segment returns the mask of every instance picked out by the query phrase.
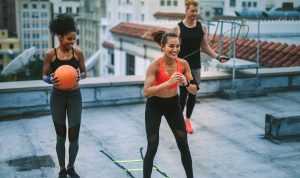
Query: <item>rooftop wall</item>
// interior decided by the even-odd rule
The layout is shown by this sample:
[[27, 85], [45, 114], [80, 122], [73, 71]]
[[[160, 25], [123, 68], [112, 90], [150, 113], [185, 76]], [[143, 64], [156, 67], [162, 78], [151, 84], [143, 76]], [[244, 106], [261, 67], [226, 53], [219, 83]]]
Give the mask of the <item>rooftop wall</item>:
[[[145, 102], [145, 98], [143, 96], [143, 88], [144, 76], [126, 76], [124, 77], [112, 77], [90, 78], [80, 81], [80, 85], [83, 101], [83, 107], [91, 107], [121, 104], [128, 104]], [[0, 83], [0, 118], [15, 115], [19, 115], [29, 113], [49, 112], [50, 95], [51, 91], [51, 86], [41, 81], [24, 81], [20, 82], [4, 82]], [[259, 69], [259, 75], [258, 82], [259, 86], [264, 88], [268, 92], [284, 90], [300, 89], [300, 67], [291, 67], [287, 68]], [[200, 91], [198, 92], [198, 96], [212, 96], [225, 89], [232, 89], [232, 77], [230, 72], [213, 71], [215, 72], [204, 72], [202, 76], [202, 82], [200, 86]], [[256, 79], [255, 76], [255, 69], [245, 69], [237, 72], [237, 77], [235, 80], [235, 90], [255, 90]]]

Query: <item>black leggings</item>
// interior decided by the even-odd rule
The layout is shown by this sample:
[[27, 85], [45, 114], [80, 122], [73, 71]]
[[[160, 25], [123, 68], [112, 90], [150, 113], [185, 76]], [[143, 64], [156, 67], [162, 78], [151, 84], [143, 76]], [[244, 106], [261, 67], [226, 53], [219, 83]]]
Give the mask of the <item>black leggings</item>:
[[68, 119], [68, 123], [69, 129], [68, 127], [69, 149], [69, 160], [68, 167], [73, 167], [75, 162], [79, 147], [78, 140], [79, 140], [80, 124], [81, 120], [82, 102], [81, 94], [79, 89], [74, 90], [70, 91], [65, 91], [54, 88], [51, 94], [50, 103], [50, 107], [54, 125], [55, 127], [57, 138], [56, 146], [56, 150], [60, 167], [65, 167], [65, 144], [67, 131], [66, 124], [66, 115]]
[[175, 137], [177, 145], [180, 151], [181, 155], [181, 160], [187, 176], [187, 178], [193, 178], [192, 161], [191, 156], [189, 148], [187, 141], [187, 136], [184, 119], [182, 113], [179, 103], [179, 99], [178, 95], [170, 98], [166, 98], [152, 97], [148, 99], [146, 105], [145, 118], [145, 122], [147, 138], [148, 142], [146, 155], [145, 155], [143, 168], [144, 170], [143, 174], [145, 178], [150, 178], [151, 176], [153, 165], [153, 161], [158, 148], [159, 140], [159, 130], [162, 116], [165, 116], [166, 120], [172, 131]]
[[186, 87], [182, 86], [180, 86], [180, 105], [182, 109], [183, 112], [184, 109], [186, 104], [186, 116], [187, 118], [191, 118], [191, 115], [193, 111], [194, 106], [195, 106], [196, 97], [197, 96], [192, 94], [187, 91]]

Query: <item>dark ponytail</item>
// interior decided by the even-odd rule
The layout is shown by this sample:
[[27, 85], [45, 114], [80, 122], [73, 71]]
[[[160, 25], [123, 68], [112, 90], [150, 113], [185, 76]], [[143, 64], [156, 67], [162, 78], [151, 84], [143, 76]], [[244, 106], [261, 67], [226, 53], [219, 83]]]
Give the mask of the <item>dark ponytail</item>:
[[177, 35], [175, 33], [171, 32], [166, 32], [162, 30], [155, 30], [157, 31], [153, 31], [151, 34], [151, 36], [155, 42], [161, 46], [163, 46], [167, 43], [168, 39], [168, 37], [177, 37]]

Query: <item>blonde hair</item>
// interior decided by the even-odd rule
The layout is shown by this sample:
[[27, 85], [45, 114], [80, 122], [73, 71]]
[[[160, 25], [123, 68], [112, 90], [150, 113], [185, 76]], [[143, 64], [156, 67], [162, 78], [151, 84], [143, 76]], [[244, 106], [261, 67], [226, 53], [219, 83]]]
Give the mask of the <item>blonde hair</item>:
[[198, 7], [198, 2], [197, 2], [194, 0], [186, 0], [186, 3], [185, 4], [187, 10], [190, 6], [194, 5], [192, 6]]

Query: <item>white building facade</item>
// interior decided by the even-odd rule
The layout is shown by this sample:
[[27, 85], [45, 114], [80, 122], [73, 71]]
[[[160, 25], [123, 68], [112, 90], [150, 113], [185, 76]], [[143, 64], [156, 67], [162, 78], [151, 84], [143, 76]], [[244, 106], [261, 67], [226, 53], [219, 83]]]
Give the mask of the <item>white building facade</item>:
[[100, 39], [101, 50], [102, 50], [99, 61], [99, 75], [102, 76], [112, 75], [116, 76], [133, 75], [141, 75], [145, 73], [146, 69], [151, 61], [160, 54], [159, 46], [152, 42], [138, 39], [112, 35], [109, 30], [121, 22], [130, 22], [163, 26], [174, 27], [179, 22], [175, 21], [162, 21], [155, 18], [154, 14], [158, 12], [165, 13], [185, 13], [185, 1], [179, 0], [113, 0], [107, 0], [106, 2], [107, 6], [106, 17], [101, 20], [100, 29], [101, 38]]

